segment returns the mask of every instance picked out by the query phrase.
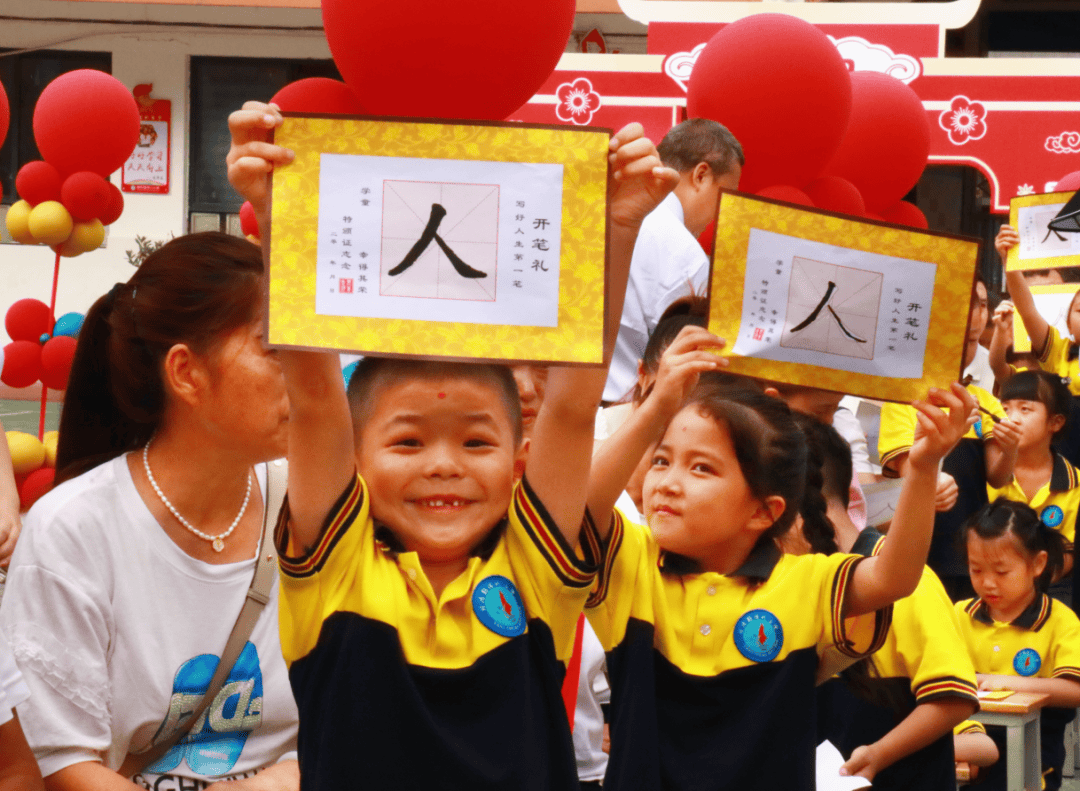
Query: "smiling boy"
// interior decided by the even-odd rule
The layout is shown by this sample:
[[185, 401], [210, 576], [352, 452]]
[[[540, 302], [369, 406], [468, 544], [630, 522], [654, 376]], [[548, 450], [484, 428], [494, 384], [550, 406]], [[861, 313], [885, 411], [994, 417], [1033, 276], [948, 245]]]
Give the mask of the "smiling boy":
[[[588, 594], [598, 558], [595, 548], [576, 549], [584, 511], [595, 412], [607, 374], [602, 368], [552, 368], [544, 407], [535, 420], [527, 477], [515, 484], [524, 467], [520, 404], [512, 375], [506, 367], [369, 359], [358, 365], [346, 400], [336, 355], [280, 352], [291, 404], [289, 494], [276, 534], [282, 572], [282, 643], [300, 713], [299, 752], [304, 788], [577, 789], [575, 761], [560, 689], [577, 619]], [[631, 252], [640, 222], [674, 185], [678, 174], [661, 166], [652, 145], [635, 124], [614, 136], [611, 147], [612, 179], [609, 191], [609, 261], [613, 274], [606, 327], [617, 328]], [[275, 107], [250, 102], [229, 120], [234, 142], [228, 158], [230, 181], [254, 205], [267, 239], [267, 172], [292, 154], [267, 142], [267, 132], [282, 121]]]

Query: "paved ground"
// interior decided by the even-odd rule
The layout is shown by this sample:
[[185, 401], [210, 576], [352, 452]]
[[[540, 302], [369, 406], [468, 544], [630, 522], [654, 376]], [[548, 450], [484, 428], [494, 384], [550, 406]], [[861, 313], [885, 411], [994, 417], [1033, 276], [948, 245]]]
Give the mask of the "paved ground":
[[[3, 425], [5, 431], [17, 430], [37, 435], [39, 418], [39, 404], [35, 402], [15, 400], [0, 399], [0, 421]], [[48, 402], [46, 412], [46, 431], [54, 430], [58, 428], [61, 404], [56, 402]]]

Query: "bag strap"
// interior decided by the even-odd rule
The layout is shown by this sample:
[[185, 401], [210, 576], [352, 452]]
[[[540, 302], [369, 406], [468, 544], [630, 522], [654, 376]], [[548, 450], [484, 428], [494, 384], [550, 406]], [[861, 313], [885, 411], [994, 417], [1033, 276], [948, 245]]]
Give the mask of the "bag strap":
[[166, 737], [143, 753], [129, 753], [118, 772], [125, 778], [131, 778], [159, 760], [181, 739], [187, 734], [216, 697], [244, 648], [269, 598], [276, 580], [276, 561], [273, 542], [273, 531], [285, 496], [287, 485], [287, 465], [283, 459], [266, 464], [266, 490], [264, 496], [264, 510], [263, 529], [256, 558], [255, 570], [245, 600], [205, 694], [191, 714]]

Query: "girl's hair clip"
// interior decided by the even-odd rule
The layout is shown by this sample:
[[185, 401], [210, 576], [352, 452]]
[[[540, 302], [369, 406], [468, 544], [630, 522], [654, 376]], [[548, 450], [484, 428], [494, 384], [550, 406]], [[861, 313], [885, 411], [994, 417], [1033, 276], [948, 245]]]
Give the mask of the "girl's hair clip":
[[1067, 387], [1071, 385], [1071, 377], [1063, 376], [1059, 377], [1062, 384]]

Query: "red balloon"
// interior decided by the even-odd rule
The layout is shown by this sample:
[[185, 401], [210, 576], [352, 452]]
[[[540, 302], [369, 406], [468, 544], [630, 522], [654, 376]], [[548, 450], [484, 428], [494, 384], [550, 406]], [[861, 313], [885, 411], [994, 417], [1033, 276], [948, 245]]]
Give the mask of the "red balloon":
[[858, 71], [851, 74], [852, 96], [851, 119], [838, 152], [826, 172], [849, 180], [860, 190], [868, 210], [879, 213], [904, 197], [918, 181], [926, 165], [929, 153], [931, 129], [927, 114], [917, 94], [900, 80], [878, 72]]
[[851, 182], [837, 176], [823, 175], [806, 186], [805, 192], [818, 208], [850, 215], [863, 216], [866, 209], [861, 193]]
[[46, 86], [34, 110], [33, 125], [35, 139], [44, 159], [52, 164], [64, 175], [87, 170], [106, 177], [121, 166], [132, 153], [139, 139], [140, 117], [138, 107], [132, 94], [124, 85], [109, 74], [91, 69], [82, 69], [62, 74]]
[[270, 101], [278, 105], [282, 111], [321, 114], [331, 114], [354, 115], [364, 114], [363, 110], [349, 86], [342, 81], [326, 78], [317, 77], [304, 79], [288, 84], [276, 93]]
[[778, 200], [810, 207], [815, 205], [809, 196], [803, 191], [795, 187], [788, 185], [775, 185], [760, 190], [756, 193], [758, 196]]
[[393, 0], [322, 0], [322, 18], [333, 60], [362, 107], [371, 114], [438, 118], [503, 119], [526, 102], [551, 75], [564, 50], [574, 23], [576, 0], [545, 0], [541, 2], [508, 2], [504, 0]]
[[74, 219], [85, 222], [100, 217], [110, 206], [113, 199], [109, 181], [97, 174], [86, 170], [71, 175], [64, 182], [61, 189], [61, 201]]
[[697, 60], [690, 77], [687, 96], [689, 117], [707, 117], [727, 126], [743, 146], [746, 159], [740, 188], [753, 192], [773, 184], [791, 184], [801, 188], [818, 176], [836, 153], [845, 130], [851, 107], [850, 75], [838, 51], [826, 35], [811, 24], [791, 16], [767, 13], [750, 16], [723, 27], [706, 45]]
[[250, 202], [245, 201], [239, 212], [239, 216], [242, 233], [246, 236], [260, 238], [260, 233], [257, 220], [253, 206]]
[[1057, 183], [1054, 189], [1055, 192], [1067, 192], [1080, 190], [1080, 170], [1069, 173], [1060, 179]]
[[59, 201], [61, 197], [61, 188], [62, 180], [60, 174], [54, 166], [44, 161], [38, 160], [29, 162], [20, 169], [16, 177], [16, 188], [19, 196], [33, 206], [46, 201]]
[[39, 380], [41, 375], [41, 347], [38, 343], [24, 340], [16, 340], [4, 347], [4, 359], [3, 368], [0, 372], [0, 381], [13, 388], [20, 388], [30, 386]]
[[50, 333], [52, 329], [52, 317], [49, 306], [37, 299], [26, 298], [17, 301], [10, 306], [5, 317], [5, 328], [8, 335], [13, 341], [29, 341], [38, 344], [42, 335]]
[[882, 218], [888, 222], [923, 229], [928, 229], [928, 220], [922, 211], [915, 205], [906, 201], [901, 201], [896, 204], [887, 208], [881, 212]]
[[7, 95], [2, 83], [0, 83], [0, 146], [4, 142], [9, 127], [10, 117], [10, 107]]
[[108, 184], [110, 199], [103, 212], [98, 218], [104, 225], [110, 225], [116, 221], [122, 214], [124, 207], [124, 200], [121, 190], [110, 182]]
[[76, 339], [65, 336], [57, 336], [48, 340], [41, 349], [41, 381], [47, 388], [55, 390], [66, 390], [73, 357], [75, 352]]
[[55, 478], [55, 468], [43, 467], [28, 474], [19, 489], [20, 499], [20, 506], [23, 511], [27, 510], [41, 497], [52, 489]]

